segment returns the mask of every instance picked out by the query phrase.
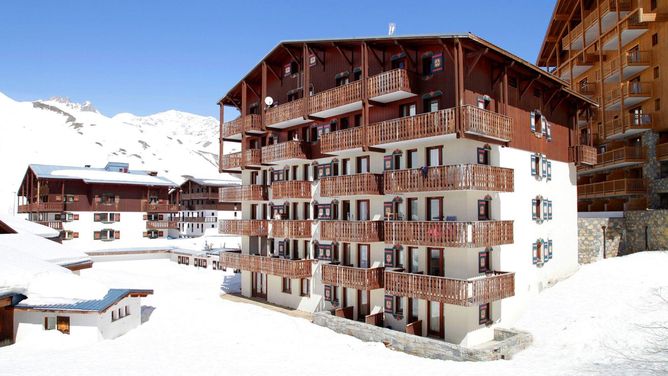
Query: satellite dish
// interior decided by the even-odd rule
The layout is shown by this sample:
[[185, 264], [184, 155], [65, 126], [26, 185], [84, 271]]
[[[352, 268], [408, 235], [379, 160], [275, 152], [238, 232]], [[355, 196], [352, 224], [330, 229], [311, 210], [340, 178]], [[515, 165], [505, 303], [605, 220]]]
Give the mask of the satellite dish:
[[271, 106], [274, 102], [273, 98], [269, 96], [267, 96], [264, 101], [267, 106]]

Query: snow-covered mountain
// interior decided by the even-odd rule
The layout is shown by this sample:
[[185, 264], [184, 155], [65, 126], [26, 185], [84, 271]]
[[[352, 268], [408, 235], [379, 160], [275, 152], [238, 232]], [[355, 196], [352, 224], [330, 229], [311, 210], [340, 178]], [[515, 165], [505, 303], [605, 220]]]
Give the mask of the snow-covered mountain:
[[[172, 110], [147, 116], [138, 116], [127, 113], [122, 113], [110, 118], [100, 113], [90, 102], [74, 103], [64, 97], [58, 97], [30, 102], [18, 102], [0, 93], [0, 128], [2, 132], [0, 139], [0, 158], [2, 169], [0, 181], [0, 212], [12, 213], [16, 200], [16, 193], [27, 167], [30, 163], [103, 166], [109, 161], [129, 162], [131, 169], [153, 170], [180, 184], [184, 175], [235, 179], [230, 175], [221, 176], [218, 172], [218, 119]], [[238, 144], [225, 144], [225, 151], [234, 151]]]

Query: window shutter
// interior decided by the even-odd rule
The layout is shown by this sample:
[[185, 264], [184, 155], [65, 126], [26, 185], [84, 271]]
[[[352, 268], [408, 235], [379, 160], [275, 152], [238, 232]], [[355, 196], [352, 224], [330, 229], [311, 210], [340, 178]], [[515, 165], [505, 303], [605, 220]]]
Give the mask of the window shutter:
[[549, 219], [548, 208], [548, 200], [543, 200], [542, 203], [543, 209], [541, 213], [541, 219]]
[[163, 237], [164, 236], [164, 232], [163, 231], [159, 231], [158, 234], [159, 237]]
[[537, 201], [536, 199], [532, 199], [532, 219], [535, 220], [537, 219], [537, 209], [536, 211], [537, 205]]
[[536, 131], [536, 127], [535, 118], [536, 114], [535, 111], [531, 111], [530, 116], [530, 126], [531, 132], [535, 132]]
[[74, 202], [78, 202], [79, 200], [79, 196], [78, 195], [74, 195]]
[[332, 300], [332, 295], [331, 291], [332, 287], [331, 285], [325, 285], [324, 288], [324, 297], [325, 301], [327, 301], [331, 302]]
[[551, 141], [552, 137], [551, 132], [551, 125], [546, 119], [545, 124], [545, 126], [547, 138], [548, 141]]
[[387, 267], [394, 267], [395, 265], [394, 255], [395, 253], [393, 248], [386, 248], [384, 251], [384, 266]]
[[541, 162], [541, 177], [546, 177], [547, 175], [547, 161], [544, 157]]
[[552, 259], [552, 239], [548, 240], [548, 244], [547, 249], [548, 249], [547, 254], [547, 259], [550, 260]]
[[117, 203], [121, 202], [120, 201], [120, 196], [118, 195], [117, 194], [114, 198], [114, 202]]
[[547, 180], [550, 181], [551, 179], [551, 161], [547, 161]]
[[394, 296], [390, 295], [385, 295], [384, 300], [384, 312], [386, 313], [393, 314], [394, 312]]
[[162, 221], [164, 218], [163, 214], [159, 214], [158, 216], [158, 220]]
[[101, 218], [101, 217], [99, 213], [95, 213], [94, 216], [94, 222], [100, 222]]
[[116, 230], [118, 231], [114, 231], [114, 239], [120, 239], [120, 231]]
[[549, 220], [552, 220], [552, 200], [548, 201], [548, 208], [547, 215]]
[[94, 234], [94, 238], [95, 240], [99, 240], [101, 236], [100, 237], [100, 233], [99, 231], [95, 231]]
[[73, 214], [73, 220], [79, 220], [79, 214]]
[[[143, 232], [143, 237], [148, 237], [148, 232]], [[180, 264], [180, 260], [179, 258], [179, 262]], [[180, 256], [179, 257], [180, 259]]]
[[73, 238], [79, 238], [79, 232], [73, 232]]
[[116, 213], [114, 214], [115, 222], [120, 222], [120, 213]]
[[541, 115], [541, 120], [540, 118], [541, 124], [541, 132], [543, 135], [547, 135], [547, 121], [545, 117]]
[[536, 168], [536, 164], [537, 156], [535, 155], [531, 155], [531, 174], [532, 176], [536, 176], [537, 174]]
[[145, 213], [143, 216], [143, 220], [147, 220], [147, 216]]
[[532, 246], [533, 263], [535, 266], [538, 262], [538, 256], [537, 243], [533, 243]]

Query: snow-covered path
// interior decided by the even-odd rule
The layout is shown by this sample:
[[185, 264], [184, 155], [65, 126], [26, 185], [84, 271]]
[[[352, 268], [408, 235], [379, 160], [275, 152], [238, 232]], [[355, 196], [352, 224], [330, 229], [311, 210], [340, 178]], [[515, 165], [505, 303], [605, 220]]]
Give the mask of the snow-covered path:
[[567, 375], [587, 373], [598, 374], [643, 374], [620, 356], [619, 350], [630, 353], [643, 348], [647, 333], [638, 329], [638, 325], [668, 320], [668, 306], [659, 306], [656, 287], [664, 287], [664, 296], [668, 296], [668, 253], [653, 252], [608, 260], [584, 267], [573, 277], [541, 293], [517, 327], [534, 333], [535, 344], [511, 360], [483, 363], [446, 362], [419, 358], [385, 349], [382, 344], [366, 343], [295, 318], [248, 304], [224, 300], [219, 297], [223, 273], [178, 265], [165, 260], [97, 262], [92, 270], [83, 271], [82, 275], [115, 287], [154, 288], [156, 294], [146, 299], [142, 304], [155, 307], [149, 321], [139, 328], [116, 340], [81, 346], [60, 334], [49, 335], [38, 347], [33, 343], [22, 343], [0, 349], [0, 375], [162, 375], [269, 375], [412, 374], [416, 372], [443, 375]]

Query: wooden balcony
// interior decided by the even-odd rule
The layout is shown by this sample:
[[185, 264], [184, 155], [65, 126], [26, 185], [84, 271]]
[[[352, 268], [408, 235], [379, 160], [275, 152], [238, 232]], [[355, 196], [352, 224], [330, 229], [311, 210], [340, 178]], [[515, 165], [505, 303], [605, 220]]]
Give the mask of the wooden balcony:
[[622, 96], [623, 98], [623, 104], [624, 108], [636, 105], [648, 99], [652, 96], [652, 82], [625, 82], [619, 87], [613, 88], [606, 93], [605, 100], [606, 100], [605, 109], [609, 111], [615, 110], [619, 110], [622, 103]]
[[330, 241], [355, 242], [378, 242], [384, 240], [384, 221], [359, 221], [337, 220], [324, 220], [320, 222], [320, 239]]
[[49, 227], [53, 229], [59, 230], [63, 230], [63, 222], [61, 221], [34, 221], [37, 223], [41, 225]]
[[150, 230], [153, 229], [163, 230], [166, 229], [177, 229], [179, 228], [178, 223], [177, 221], [147, 221], [146, 224], [146, 228]]
[[656, 156], [657, 160], [662, 161], [668, 161], [668, 142], [664, 142], [666, 143], [657, 144], [656, 147]]
[[222, 157], [221, 163], [223, 171], [237, 170], [241, 170], [241, 168], [249, 166], [260, 166], [262, 163], [262, 153], [260, 149], [250, 149], [244, 151], [243, 154], [240, 152], [225, 154]]
[[41, 202], [39, 203], [35, 203], [20, 205], [18, 205], [18, 213], [39, 212], [63, 212], [65, 207], [63, 202]]
[[304, 99], [300, 98], [292, 101], [271, 107], [265, 111], [265, 124], [267, 127], [278, 128], [286, 128], [310, 122], [312, 120], [305, 119], [305, 115]]
[[219, 220], [219, 233], [224, 234], [244, 236], [268, 236], [268, 220]]
[[180, 221], [186, 223], [201, 223], [210, 222], [210, 220], [207, 221], [207, 219], [211, 218], [212, 221], [215, 218], [213, 217], [180, 217]]
[[254, 201], [264, 201], [268, 199], [267, 190], [267, 186], [257, 185], [246, 185], [244, 186], [229, 187], [219, 188], [219, 194], [218, 201], [223, 202], [231, 202]]
[[271, 184], [272, 196], [272, 200], [277, 199], [310, 199], [312, 196], [312, 182], [300, 180], [291, 180], [287, 181], [276, 181]]
[[310, 153], [310, 145], [302, 141], [291, 140], [289, 141], [263, 147], [262, 148], [262, 155], [261, 159], [263, 163], [272, 163], [285, 162], [293, 160], [308, 160]]
[[355, 127], [324, 134], [321, 136], [320, 141], [321, 149], [322, 153], [328, 154], [359, 149], [361, 149], [364, 144], [363, 131], [361, 127]]
[[420, 168], [388, 171], [384, 172], [384, 190], [385, 194], [440, 191], [469, 190], [508, 192], [514, 192], [514, 169], [475, 164], [463, 165], [437, 166], [427, 168], [426, 173]]
[[411, 91], [411, 87], [408, 72], [404, 69], [395, 69], [375, 75], [368, 78], [368, 98], [376, 102], [386, 103], [410, 97], [415, 95]]
[[593, 166], [597, 163], [596, 152], [596, 148], [586, 145], [576, 145], [569, 147], [569, 162], [573, 163], [577, 166], [585, 165], [589, 166]]
[[646, 156], [646, 152], [644, 148], [628, 146], [608, 151], [597, 155], [597, 162], [593, 169], [581, 171], [583, 173], [591, 173], [607, 169], [631, 166], [645, 163], [647, 159]]
[[646, 185], [644, 179], [632, 178], [625, 178], [627, 179], [622, 179], [586, 184], [579, 184], [577, 188], [578, 198], [581, 199], [607, 197], [637, 195], [642, 195], [647, 193]]
[[271, 226], [270, 237], [283, 238], [291, 239], [308, 238], [312, 238], [312, 220], [271, 220]]
[[515, 292], [515, 286], [514, 273], [500, 272], [494, 272], [484, 276], [468, 279], [455, 279], [451, 278], [391, 271], [386, 270], [384, 278], [385, 293], [391, 295], [402, 296], [463, 306], [473, 306], [491, 302], [514, 296]]
[[312, 116], [320, 118], [327, 118], [340, 114], [361, 109], [362, 91], [361, 81], [358, 80], [347, 84], [325, 90], [314, 95], [309, 98], [309, 112]]
[[437, 247], [450, 247], [471, 248], [493, 246], [513, 243], [513, 221], [479, 221], [465, 222], [443, 221], [385, 221], [384, 226], [385, 243]]
[[622, 48], [636, 39], [646, 32], [649, 28], [648, 22], [654, 20], [656, 16], [656, 13], [645, 13], [643, 8], [639, 7], [634, 10], [626, 17], [625, 16], [619, 27], [620, 31], [619, 36], [616, 29], [611, 30], [605, 34], [602, 38], [600, 46], [601, 50], [606, 51], [614, 51], [618, 50], [620, 43]]
[[220, 257], [220, 266], [224, 268], [229, 268], [261, 273], [294, 279], [312, 278], [312, 265], [315, 260], [298, 260], [282, 259], [264, 256], [244, 255], [239, 253], [225, 252], [221, 252]]
[[[566, 34], [562, 40], [562, 45], [564, 50], [579, 50], [583, 48], [583, 32], [586, 32], [585, 36], [587, 45], [591, 43], [600, 35], [599, 30], [599, 21], [601, 21], [601, 28], [604, 33], [614, 27], [619, 18], [617, 16], [617, 0], [604, 0], [600, 2], [600, 10], [595, 7], [586, 14], [584, 20], [571, 28], [570, 33]], [[619, 0], [619, 11], [622, 18], [627, 15], [632, 8], [631, 1], [627, 0]]]
[[327, 264], [323, 264], [321, 273], [323, 284], [339, 286], [366, 291], [383, 288], [384, 267], [372, 268], [361, 268], [346, 266]]
[[612, 140], [641, 133], [652, 129], [653, 125], [653, 114], [625, 114], [624, 118], [614, 118], [606, 121], [603, 130], [604, 134], [604, 138]]
[[186, 206], [181, 210], [192, 210], [196, 211], [205, 210], [211, 210], [218, 211], [233, 210], [233, 206], [229, 203], [213, 203], [209, 204], [195, 204]]
[[388, 120], [370, 125], [367, 131], [369, 144], [375, 146], [388, 146], [399, 142], [439, 136], [455, 133], [455, 109], [451, 108], [438, 111]]
[[223, 139], [240, 140], [242, 135], [246, 133], [263, 133], [261, 125], [261, 119], [260, 115], [254, 114], [250, 114], [245, 117], [239, 117], [236, 119], [229, 122], [225, 122], [223, 125], [223, 131], [222, 135]]
[[462, 127], [465, 133], [506, 142], [512, 140], [512, 131], [513, 123], [511, 117], [473, 106], [467, 105], [460, 107], [460, 115], [462, 123]]
[[324, 177], [320, 178], [320, 197], [335, 197], [361, 195], [379, 195], [383, 194], [383, 174], [362, 173], [360, 174]]
[[219, 193], [217, 189], [216, 191], [210, 192], [203, 192], [187, 193], [183, 193], [180, 195], [180, 199], [183, 200], [218, 200], [219, 198]]
[[180, 206], [178, 204], [160, 203], [149, 203], [145, 201], [142, 201], [142, 211], [147, 212], [168, 213], [173, 212], [177, 212], [180, 210]]
[[651, 56], [651, 51], [634, 51], [632, 52], [628, 52], [620, 59], [619, 57], [615, 57], [604, 64], [604, 82], [607, 83], [620, 82], [620, 69], [622, 73], [622, 81], [626, 81], [631, 77], [638, 74], [651, 66], [652, 62]]

